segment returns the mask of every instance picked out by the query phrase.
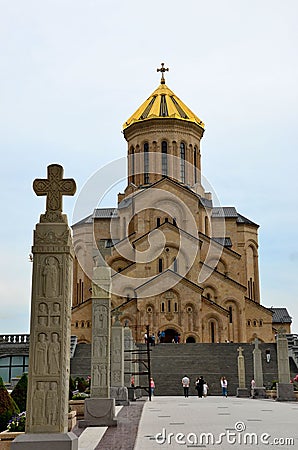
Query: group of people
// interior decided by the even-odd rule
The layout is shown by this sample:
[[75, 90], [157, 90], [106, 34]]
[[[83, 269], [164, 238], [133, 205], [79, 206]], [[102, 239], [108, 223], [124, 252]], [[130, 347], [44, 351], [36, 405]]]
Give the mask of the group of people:
[[[203, 376], [201, 376], [196, 379], [195, 384], [195, 388], [197, 391], [198, 398], [203, 398], [207, 397], [209, 387], [206, 381], [204, 380]], [[189, 397], [190, 378], [186, 375], [185, 374], [181, 381], [184, 393], [184, 397], [187, 398]], [[220, 380], [221, 387], [222, 391], [222, 395], [223, 397], [227, 397], [228, 382], [225, 376], [223, 376]]]

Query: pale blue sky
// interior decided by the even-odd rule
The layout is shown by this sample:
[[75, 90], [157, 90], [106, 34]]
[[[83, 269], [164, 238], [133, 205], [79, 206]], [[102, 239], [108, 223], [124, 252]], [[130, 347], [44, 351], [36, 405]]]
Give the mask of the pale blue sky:
[[[110, 161], [126, 155], [126, 143], [121, 133], [122, 124], [160, 83], [156, 69], [163, 60], [170, 71], [166, 76], [167, 84], [207, 125], [202, 144], [202, 171], [215, 190], [223, 206], [235, 206], [239, 212], [259, 224], [261, 294], [263, 306], [286, 306], [294, 320], [293, 331], [298, 332], [297, 272], [298, 258], [297, 229], [298, 152], [297, 147], [298, 41], [297, 20], [298, 6], [296, 1], [211, 1], [191, 0], [184, 2], [173, 0], [130, 1], [62, 0], [2, 0], [0, 8], [0, 145], [2, 158], [1, 171], [1, 265], [0, 296], [1, 300], [0, 333], [29, 331], [30, 284], [32, 267], [28, 259], [32, 242], [32, 231], [45, 207], [45, 199], [36, 197], [32, 190], [32, 179], [45, 176], [48, 163], [61, 163], [65, 169], [65, 176], [75, 178], [79, 191], [94, 172]], [[71, 224], [75, 198], [66, 198], [64, 205]]]

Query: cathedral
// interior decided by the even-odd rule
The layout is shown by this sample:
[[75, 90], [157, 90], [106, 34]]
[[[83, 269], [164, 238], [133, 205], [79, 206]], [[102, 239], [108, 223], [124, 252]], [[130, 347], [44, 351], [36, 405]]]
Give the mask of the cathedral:
[[[108, 266], [111, 270], [111, 291], [112, 313], [116, 313], [123, 326], [130, 327], [136, 341], [143, 342], [147, 324], [151, 333], [165, 332], [165, 342], [171, 342], [175, 336], [179, 336], [181, 342], [213, 343], [232, 342], [250, 342], [256, 338], [263, 342], [274, 342], [277, 326], [274, 322], [275, 309], [262, 306], [260, 296], [258, 257], [258, 225], [231, 206], [219, 206], [211, 192], [207, 192], [202, 184], [201, 163], [201, 142], [205, 129], [203, 121], [184, 104], [166, 84], [165, 74], [167, 70], [162, 63], [160, 70], [161, 78], [159, 86], [123, 124], [123, 134], [127, 144], [127, 185], [123, 193], [118, 194], [117, 208], [96, 208], [92, 214], [72, 226], [76, 257], [75, 261], [72, 315], [72, 334], [78, 336], [78, 342], [91, 343], [92, 317], [92, 268], [95, 264]], [[290, 323], [285, 323], [286, 331], [290, 333]]]

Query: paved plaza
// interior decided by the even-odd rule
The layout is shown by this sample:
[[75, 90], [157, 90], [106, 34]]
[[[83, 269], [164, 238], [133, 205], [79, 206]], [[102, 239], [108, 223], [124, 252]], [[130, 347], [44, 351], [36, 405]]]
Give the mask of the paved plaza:
[[271, 400], [262, 400], [242, 399], [234, 397], [223, 398], [214, 396], [201, 399], [193, 396], [186, 399], [181, 397], [154, 397], [152, 402], [137, 401], [126, 407], [117, 407], [118, 419], [118, 427], [97, 427], [85, 429], [79, 438], [79, 450], [137, 450], [200, 448], [225, 450], [232, 449], [264, 449], [268, 448], [283, 449], [298, 449], [298, 429], [297, 425], [298, 411], [298, 403], [286, 402], [278, 402]]
[[[236, 398], [210, 397], [199, 399], [193, 396], [188, 398], [180, 397], [154, 397], [153, 401], [145, 403], [140, 422], [135, 446], [135, 450], [198, 448], [219, 449], [223, 450], [230, 449], [253, 448], [260, 449], [264, 448], [289, 449], [298, 448], [298, 428], [297, 424], [298, 412], [298, 403], [283, 403], [270, 400], [257, 400]], [[293, 442], [287, 441], [288, 438], [292, 438]], [[155, 439], [158, 434], [158, 443]]]

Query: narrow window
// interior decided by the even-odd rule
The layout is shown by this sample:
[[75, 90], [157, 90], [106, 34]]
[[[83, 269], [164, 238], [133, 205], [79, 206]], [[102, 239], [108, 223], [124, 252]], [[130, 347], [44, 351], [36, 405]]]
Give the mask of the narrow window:
[[176, 218], [173, 218], [173, 225], [177, 227], [177, 225]]
[[207, 235], [208, 237], [209, 233], [209, 221], [208, 216], [205, 216], [205, 235]]
[[134, 149], [132, 146], [131, 151], [131, 180], [133, 184], [135, 181], [135, 158]]
[[168, 312], [171, 312], [171, 300], [168, 300]]
[[251, 326], [251, 320], [247, 320], [247, 326]]
[[229, 306], [229, 322], [232, 323], [233, 322], [232, 311], [232, 306]]
[[165, 223], [168, 223], [168, 218], [166, 216], [165, 221]]
[[79, 326], [79, 324], [77, 320], [75, 323], [75, 327], [78, 328]]
[[157, 217], [157, 227], [159, 227], [161, 222], [161, 221], [160, 217]]
[[194, 183], [197, 183], [197, 149], [195, 146], [194, 151]]
[[165, 310], [165, 305], [163, 301], [161, 304], [161, 312], [164, 312]]
[[177, 312], [178, 312], [178, 306], [177, 302], [175, 302], [174, 307], [174, 311]]
[[185, 144], [182, 142], [180, 145], [180, 179], [182, 183], [185, 183]]
[[167, 176], [168, 172], [168, 167], [167, 154], [167, 143], [166, 141], [162, 141], [162, 174], [163, 176]]
[[178, 270], [178, 265], [176, 257], [173, 262], [173, 269], [176, 274]]
[[211, 300], [211, 296], [210, 293], [207, 293], [206, 296], [208, 300]]
[[149, 144], [146, 142], [144, 145], [144, 184], [148, 184], [149, 182]]
[[215, 341], [215, 326], [214, 322], [211, 322], [210, 325], [211, 342], [214, 343]]
[[160, 258], [158, 262], [158, 267], [160, 274], [163, 270], [163, 262], [161, 258]]

